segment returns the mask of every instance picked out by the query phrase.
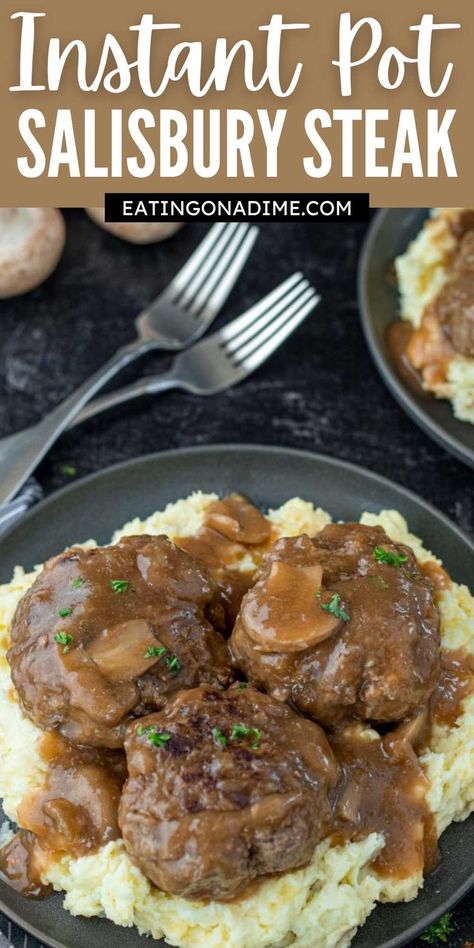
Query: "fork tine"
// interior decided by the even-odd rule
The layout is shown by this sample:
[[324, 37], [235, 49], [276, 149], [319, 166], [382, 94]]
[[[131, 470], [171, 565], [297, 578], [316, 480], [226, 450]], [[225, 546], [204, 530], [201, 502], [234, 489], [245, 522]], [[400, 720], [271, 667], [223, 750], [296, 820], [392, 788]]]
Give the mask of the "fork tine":
[[[236, 351], [232, 353], [228, 342], [223, 341], [222, 331], [217, 332], [176, 356], [171, 371], [157, 376], [147, 376], [130, 385], [101, 397], [86, 405], [74, 424], [105, 410], [145, 394], [153, 394], [177, 386], [201, 395], [209, 395], [228, 388], [243, 380], [267, 360], [317, 305], [320, 299], [313, 287], [309, 286], [281, 312], [281, 311], [255, 335], [243, 345], [235, 347]], [[197, 373], [190, 377], [189, 371], [193, 366]], [[295, 284], [294, 277], [283, 286]], [[274, 290], [271, 295], [274, 299], [277, 294]], [[240, 317], [234, 323], [240, 323]]]
[[298, 282], [304, 280], [302, 272], [296, 272], [244, 313], [225, 326], [220, 331], [222, 340], [229, 340], [246, 328], [254, 323], [257, 318], [264, 313]]
[[274, 316], [270, 322], [267, 321], [263, 327], [247, 341], [234, 340], [231, 345], [227, 344], [226, 349], [232, 353], [235, 360], [239, 362], [243, 361], [249, 355], [269, 338], [284, 324], [299, 310], [301, 306], [309, 300], [314, 299], [317, 295], [313, 287], [309, 287], [295, 300]]
[[281, 325], [279, 330], [244, 360], [242, 367], [245, 373], [244, 377], [254, 371], [268, 359], [293, 332], [315, 307], [320, 300], [320, 296], [316, 295], [303, 305], [288, 321]]
[[259, 317], [253, 320], [252, 323], [226, 341], [226, 348], [230, 351], [237, 349], [247, 341], [259, 333], [267, 324], [275, 319], [283, 310], [287, 311], [290, 304], [296, 299], [301, 297], [305, 290], [311, 289], [309, 281], [303, 279], [292, 287], [285, 295], [280, 297], [277, 302]]
[[258, 235], [258, 228], [254, 226], [244, 230], [240, 230], [235, 233], [216, 265], [189, 305], [189, 311], [203, 318], [219, 311], [223, 303], [227, 298], [239, 275], [248, 257]]
[[[240, 224], [235, 223], [227, 224], [225, 229], [214, 244], [186, 284], [174, 298], [173, 301], [182, 308], [187, 308], [199, 291], [204, 282], [213, 271], [214, 267], [218, 265], [222, 255], [229, 244], [236, 236], [247, 231], [250, 225], [244, 223]], [[242, 238], [237, 236], [237, 241]]]
[[184, 265], [178, 272], [159, 297], [160, 300], [174, 298], [186, 287], [187, 283], [198, 271], [201, 265], [211, 251], [214, 245], [225, 233], [228, 228], [238, 226], [220, 221], [213, 226], [191, 256]]

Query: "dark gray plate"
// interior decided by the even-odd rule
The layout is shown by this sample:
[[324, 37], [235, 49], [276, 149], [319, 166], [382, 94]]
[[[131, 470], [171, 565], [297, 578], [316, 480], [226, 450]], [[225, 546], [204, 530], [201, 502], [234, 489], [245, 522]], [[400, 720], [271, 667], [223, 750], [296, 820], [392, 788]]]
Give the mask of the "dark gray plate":
[[[456, 580], [473, 585], [474, 546], [441, 514], [413, 494], [372, 473], [326, 457], [285, 449], [236, 445], [201, 448], [167, 452], [114, 467], [69, 486], [33, 509], [0, 543], [0, 581], [8, 581], [15, 563], [30, 567], [70, 544], [94, 537], [101, 543], [108, 542], [117, 526], [137, 515], [142, 517], [197, 488], [224, 493], [238, 489], [263, 507], [276, 506], [297, 494], [329, 510], [336, 519], [357, 519], [363, 510], [378, 512], [381, 508], [396, 508], [406, 517], [412, 530], [423, 537], [428, 547], [436, 551]], [[429, 876], [419, 897], [410, 904], [378, 906], [354, 940], [354, 948], [396, 948], [419, 933], [474, 885], [474, 817], [464, 823], [452, 825], [442, 837], [443, 858], [437, 870]], [[120, 928], [105, 920], [73, 918], [62, 909], [59, 895], [43, 903], [27, 901], [0, 882], [0, 909], [47, 945], [62, 948], [145, 948], [147, 942], [133, 930]]]
[[397, 373], [387, 345], [386, 336], [387, 327], [396, 318], [399, 310], [397, 289], [387, 277], [394, 258], [405, 250], [409, 242], [416, 236], [428, 214], [428, 210], [412, 209], [385, 209], [377, 213], [369, 230], [359, 262], [359, 301], [364, 332], [374, 360], [384, 380], [400, 404], [420, 427], [447, 450], [474, 468], [474, 426], [455, 418], [450, 402], [413, 392]]

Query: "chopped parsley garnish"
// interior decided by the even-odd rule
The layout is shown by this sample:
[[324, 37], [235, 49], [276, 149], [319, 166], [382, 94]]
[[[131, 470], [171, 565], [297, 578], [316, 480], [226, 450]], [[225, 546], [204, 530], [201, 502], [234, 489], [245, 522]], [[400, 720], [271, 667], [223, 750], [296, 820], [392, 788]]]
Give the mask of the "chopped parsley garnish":
[[129, 581], [124, 580], [120, 580], [111, 580], [110, 585], [114, 592], [121, 594], [126, 592], [129, 586]]
[[54, 639], [57, 643], [63, 646], [63, 653], [67, 654], [70, 650], [70, 645], [73, 640], [73, 636], [62, 630], [55, 634]]
[[317, 600], [318, 599], [320, 599], [322, 594], [321, 591], [322, 590], [318, 590], [315, 595], [316, 595]]
[[438, 942], [447, 943], [449, 934], [453, 933], [455, 929], [451, 924], [453, 914], [449, 912], [441, 916], [441, 917], [438, 921], [428, 928], [426, 932], [420, 936], [420, 939], [432, 945]]
[[237, 740], [240, 738], [249, 736], [254, 740], [250, 747], [253, 749], [258, 749], [258, 748], [262, 733], [260, 729], [252, 727], [243, 724], [241, 725], [234, 725], [232, 728], [230, 738], [232, 741]]
[[151, 729], [148, 735], [148, 739], [154, 746], [161, 747], [165, 746], [171, 738], [171, 734], [167, 732], [161, 732]]
[[386, 550], [380, 546], [376, 546], [373, 550], [373, 556], [376, 561], [384, 563], [387, 565], [394, 566], [399, 568], [408, 560], [408, 556], [404, 553], [398, 554]]
[[341, 595], [335, 592], [328, 603], [320, 603], [320, 608], [345, 622], [350, 621], [350, 614], [341, 607]]
[[63, 464], [60, 469], [62, 474], [69, 477], [73, 477], [75, 476], [77, 472], [76, 468], [70, 465], [66, 464]]
[[163, 731], [158, 731], [154, 725], [146, 727], [139, 725], [136, 732], [138, 736], [146, 736], [152, 745], [158, 747], [164, 747], [171, 738], [172, 736], [169, 732]]
[[182, 664], [180, 660], [177, 655], [173, 654], [166, 658], [166, 663], [168, 667], [169, 671], [173, 673], [173, 675], [177, 675], [182, 668]]
[[58, 612], [58, 616], [63, 618], [66, 617], [70, 616], [72, 613], [72, 609], [68, 607], [67, 607], [60, 609]]
[[82, 586], [84, 582], [83, 578], [80, 576], [76, 576], [72, 581], [71, 586], [75, 589], [76, 589]]
[[247, 687], [247, 683], [243, 682], [239, 682], [238, 684], [238, 688], [241, 690], [245, 690]]
[[162, 645], [157, 645], [155, 646], [149, 646], [144, 654], [144, 658], [154, 658], [159, 659], [166, 656], [166, 664], [168, 669], [174, 677], [178, 674], [182, 667], [182, 662], [176, 654], [168, 654], [168, 649]]
[[214, 740], [220, 744], [225, 747], [228, 743], [228, 739], [225, 735], [220, 728], [217, 727], [213, 729], [212, 733]]
[[165, 654], [167, 650], [165, 646], [149, 646], [144, 654], [144, 658], [160, 658]]

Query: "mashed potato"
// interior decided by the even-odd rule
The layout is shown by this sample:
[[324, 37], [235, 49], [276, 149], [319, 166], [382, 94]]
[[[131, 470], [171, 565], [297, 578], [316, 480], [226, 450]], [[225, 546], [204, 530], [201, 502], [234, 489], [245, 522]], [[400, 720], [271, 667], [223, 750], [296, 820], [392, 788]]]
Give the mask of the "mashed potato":
[[[158, 891], [130, 861], [121, 840], [111, 842], [92, 855], [80, 858], [57, 854], [45, 870], [44, 881], [65, 892], [64, 907], [74, 915], [103, 915], [122, 927], [136, 925], [140, 931], [183, 948], [329, 948], [348, 945], [358, 926], [362, 924], [377, 902], [413, 899], [422, 883], [421, 875], [398, 882], [379, 878], [368, 865], [384, 844], [383, 836], [374, 833], [361, 841], [333, 847], [327, 840], [319, 844], [308, 867], [267, 880], [252, 894], [229, 904], [192, 902]], [[19, 567], [10, 583], [0, 587], [0, 792], [7, 816], [14, 822], [18, 806], [26, 791], [40, 784], [45, 766], [37, 750], [42, 732], [22, 714], [11, 680], [5, 653], [8, 646], [8, 631], [17, 603], [36, 578], [39, 568], [26, 575]], [[451, 821], [465, 819], [474, 808], [474, 696], [465, 699], [463, 711], [454, 728], [437, 727], [422, 763], [431, 782], [429, 801], [441, 833]], [[167, 533], [172, 539], [196, 531], [202, 523], [205, 511], [216, 496], [197, 492], [142, 521], [134, 519], [115, 534], [114, 542], [122, 536], [143, 533]], [[466, 587], [454, 585], [441, 596], [443, 646], [451, 650], [462, 646], [474, 653], [474, 601]], [[267, 515], [280, 535], [315, 534], [331, 520], [327, 513], [296, 497]], [[362, 523], [381, 525], [394, 540], [409, 544], [420, 561], [436, 559], [411, 532], [397, 511], [384, 511], [379, 515], [363, 514]], [[250, 558], [241, 568], [251, 568]]]
[[[401, 301], [401, 317], [413, 324], [414, 328], [419, 328], [425, 308], [436, 296], [448, 279], [449, 275], [449, 262], [457, 246], [450, 225], [450, 219], [459, 209], [434, 209], [431, 216], [417, 236], [411, 243], [403, 255], [399, 256], [395, 262]], [[474, 424], [474, 359], [468, 358], [456, 353], [451, 361], [448, 370], [446, 382], [435, 393], [439, 397], [451, 399], [456, 417]]]

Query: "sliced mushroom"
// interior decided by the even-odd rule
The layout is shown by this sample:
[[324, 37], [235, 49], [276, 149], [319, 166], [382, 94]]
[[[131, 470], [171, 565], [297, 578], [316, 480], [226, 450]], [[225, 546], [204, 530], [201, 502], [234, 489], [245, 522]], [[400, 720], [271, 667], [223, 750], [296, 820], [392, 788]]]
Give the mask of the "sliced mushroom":
[[161, 241], [170, 237], [183, 226], [183, 222], [157, 222], [137, 221], [115, 222], [106, 222], [104, 208], [85, 208], [86, 212], [91, 219], [105, 230], [117, 237], [136, 244], [146, 244]]
[[103, 630], [86, 649], [88, 653], [105, 677], [113, 681], [123, 681], [136, 678], [152, 668], [160, 658], [159, 643], [153, 633], [152, 628], [149, 623], [142, 619], [133, 619]]
[[338, 818], [345, 821], [350, 822], [357, 825], [359, 818], [360, 810], [362, 799], [362, 786], [355, 781], [349, 781], [344, 789], [338, 798], [336, 810]]
[[321, 588], [323, 570], [321, 566], [295, 567], [283, 561], [274, 561], [266, 579], [259, 581], [245, 597], [240, 614], [241, 620], [249, 637], [255, 642], [255, 649], [264, 652], [284, 652], [302, 651], [324, 640], [334, 633], [341, 623], [338, 617], [322, 609], [317, 595]]
[[270, 524], [260, 512], [241, 495], [233, 494], [222, 501], [218, 501], [212, 504], [205, 518], [206, 525], [227, 537], [228, 539], [247, 544], [259, 544], [268, 540], [271, 532]]
[[52, 208], [0, 208], [0, 298], [8, 298], [28, 292], [41, 284], [54, 270], [63, 251], [65, 240], [65, 225], [63, 216], [59, 210]]
[[417, 753], [421, 750], [428, 740], [431, 726], [431, 719], [428, 705], [425, 706], [398, 724], [397, 727], [386, 735], [386, 743], [389, 744], [398, 741], [405, 742], [410, 745]]

